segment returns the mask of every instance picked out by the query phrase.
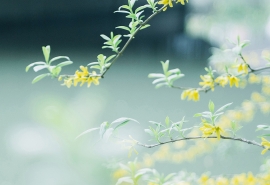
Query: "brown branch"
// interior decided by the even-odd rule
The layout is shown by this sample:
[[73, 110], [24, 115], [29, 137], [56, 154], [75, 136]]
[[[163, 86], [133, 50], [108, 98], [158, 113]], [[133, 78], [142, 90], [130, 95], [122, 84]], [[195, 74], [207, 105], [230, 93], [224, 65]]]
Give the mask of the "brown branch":
[[[143, 144], [139, 142], [138, 141], [137, 145], [148, 148], [152, 148], [162, 145], [175, 142], [187, 140], [205, 139], [217, 139], [217, 137], [215, 136], [210, 136], [206, 138], [201, 136], [198, 136], [194, 137], [187, 137], [179, 139], [171, 140], [155, 144], [149, 145]], [[238, 141], [253, 145], [263, 148], [265, 147], [260, 144], [254, 141], [247, 140], [243, 138], [238, 138], [222, 136], [222, 134], [220, 137], [221, 139], [230, 140]]]

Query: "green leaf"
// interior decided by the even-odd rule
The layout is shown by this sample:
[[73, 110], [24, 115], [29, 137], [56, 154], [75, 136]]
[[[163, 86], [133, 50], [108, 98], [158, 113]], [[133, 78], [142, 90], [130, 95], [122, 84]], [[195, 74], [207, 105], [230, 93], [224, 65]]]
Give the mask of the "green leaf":
[[115, 28], [120, 29], [126, 30], [130, 32], [130, 28], [129, 28], [125, 26], [119, 26]]
[[161, 82], [166, 81], [166, 78], [159, 78], [155, 80], [151, 83], [154, 84]]
[[224, 110], [232, 104], [233, 103], [229, 103], [219, 108], [215, 113], [219, 112]]
[[42, 74], [38, 76], [33, 79], [32, 84], [33, 84], [39, 81], [45, 77], [51, 75], [48, 73], [44, 74]]
[[70, 58], [66, 56], [58, 56], [53, 58], [49, 61], [49, 65], [50, 64], [55, 61], [61, 59], [65, 59], [69, 61], [70, 61]]
[[101, 67], [99, 65], [95, 65], [90, 67], [92, 69], [99, 69], [100, 71]]
[[270, 126], [266, 125], [257, 125], [257, 127], [256, 131], [263, 130], [270, 130]]
[[201, 113], [197, 113], [192, 117], [201, 117], [203, 115]]
[[139, 29], [141, 30], [145, 29], [151, 26], [149, 25], [151, 24], [147, 24], [143, 26]]
[[163, 86], [168, 85], [167, 83], [160, 83], [156, 85], [155, 88], [157, 89]]
[[123, 117], [121, 118], [119, 118], [112, 122], [111, 125], [113, 125], [117, 123], [121, 123], [127, 121], [133, 121], [137, 123], [140, 123], [136, 120], [131, 118]]
[[151, 134], [149, 135], [153, 137], [154, 135], [154, 133], [149, 129], [144, 129], [145, 132], [149, 134]]
[[100, 128], [99, 135], [102, 140], [104, 134], [109, 126], [109, 123], [107, 122], [103, 122], [100, 126]]
[[47, 65], [38, 65], [34, 67], [33, 66], [33, 70], [36, 72], [37, 72], [48, 67]]
[[148, 78], [158, 78], [165, 77], [165, 75], [160, 73], [150, 73], [148, 76]]
[[170, 124], [170, 120], [168, 116], [165, 118], [165, 123], [167, 126], [168, 128]]
[[137, 0], [129, 0], [128, 3], [129, 1], [130, 9], [134, 6], [134, 5], [136, 1]]
[[106, 59], [105, 62], [106, 64], [108, 62], [116, 56], [117, 55], [112, 55]]
[[163, 70], [165, 75], [166, 75], [167, 72], [169, 67], [169, 60], [165, 61], [167, 62], [162, 62], [161, 60]]
[[57, 66], [51, 70], [53, 71], [51, 72], [54, 77], [57, 77], [61, 71], [62, 68], [61, 67], [57, 67]]
[[135, 12], [135, 13], [139, 12], [139, 11], [147, 8], [151, 8], [151, 5], [150, 7], [147, 3], [146, 5], [141, 6], [136, 9]]
[[210, 112], [213, 113], [214, 113], [214, 109], [215, 107], [214, 103], [210, 100], [208, 106]]
[[77, 139], [82, 136], [93, 131], [100, 129], [100, 127], [95, 127], [97, 128], [92, 128], [87, 130], [83, 132], [74, 139]]
[[25, 71], [28, 72], [29, 69], [35, 65], [42, 65], [46, 64], [46, 63], [42, 61], [37, 61], [39, 62], [35, 62], [30, 64], [26, 67]]
[[109, 37], [103, 34], [99, 35], [105, 40], [109, 40], [107, 41], [111, 40]]
[[56, 67], [61, 67], [69, 65], [73, 63], [72, 61], [64, 61], [66, 62], [62, 62], [56, 65]]
[[49, 45], [45, 46], [47, 47], [44, 46], [42, 47], [43, 53], [46, 63], [48, 63], [50, 55], [50, 50], [51, 50]]

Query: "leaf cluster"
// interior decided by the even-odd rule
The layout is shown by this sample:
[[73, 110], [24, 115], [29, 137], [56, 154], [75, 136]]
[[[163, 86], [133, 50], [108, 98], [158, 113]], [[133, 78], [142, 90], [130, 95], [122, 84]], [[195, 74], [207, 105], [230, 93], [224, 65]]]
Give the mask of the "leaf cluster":
[[[157, 123], [159, 122], [149, 121], [149, 122], [155, 126], [149, 126], [149, 129], [145, 129], [144, 131], [150, 135], [154, 140], [160, 143], [162, 143], [160, 139], [165, 136], [170, 138], [171, 140], [176, 139], [180, 137], [184, 138], [184, 132], [188, 130], [190, 130], [195, 127], [188, 128], [184, 128], [183, 130], [183, 125], [186, 121], [187, 122], [183, 116], [183, 119], [181, 121], [177, 122], [175, 122], [171, 121], [169, 117], [166, 117], [165, 122], [165, 124]], [[176, 132], [177, 134], [178, 135], [174, 136]]]
[[[49, 45], [47, 46], [43, 46], [42, 49], [45, 60], [45, 63], [44, 61], [40, 61], [29, 64], [26, 68], [26, 72], [32, 67], [35, 72], [37, 72], [41, 70], [46, 69], [50, 72], [39, 75], [33, 79], [32, 83], [35, 83], [47, 76], [52, 76], [50, 77], [54, 78], [58, 77], [62, 69], [62, 67], [69, 65], [73, 63], [74, 62], [70, 61], [69, 57], [65, 56], [58, 56], [51, 59], [50, 60], [50, 55], [51, 49]], [[59, 59], [63, 59], [67, 60], [56, 65], [52, 65], [53, 62], [56, 61], [61, 60]]]
[[99, 130], [99, 135], [100, 139], [104, 139], [106, 141], [121, 127], [126, 125], [127, 124], [131, 121], [138, 123], [140, 123], [136, 120], [131, 118], [122, 117], [117, 119], [112, 122], [111, 123], [106, 121], [102, 123], [99, 127], [92, 128], [87, 130], [83, 132], [75, 138], [77, 139], [82, 136], [86, 134], [90, 133], [96, 130]]
[[97, 56], [97, 60], [99, 61], [90, 63], [87, 65], [91, 67], [90, 68], [96, 69], [100, 70], [101, 75], [104, 72], [110, 67], [111, 63], [108, 62], [110, 61], [117, 55], [112, 55], [107, 58], [107, 57], [102, 54], [100, 54]]
[[163, 74], [161, 73], [150, 73], [148, 76], [148, 78], [157, 78], [152, 83], [152, 84], [156, 84], [155, 88], [159, 88], [163, 86], [167, 86], [172, 87], [175, 80], [179, 79], [185, 76], [181, 72], [179, 68], [169, 70], [169, 60], [168, 60], [165, 62], [161, 61], [162, 66], [163, 70]]

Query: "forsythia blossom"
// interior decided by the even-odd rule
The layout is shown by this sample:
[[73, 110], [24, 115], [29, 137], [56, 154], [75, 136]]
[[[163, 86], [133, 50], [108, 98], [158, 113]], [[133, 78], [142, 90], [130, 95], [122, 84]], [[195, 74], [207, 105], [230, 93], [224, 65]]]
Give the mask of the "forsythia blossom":
[[240, 72], [244, 71], [245, 74], [248, 74], [249, 70], [248, 72], [248, 64], [244, 63], [243, 63], [241, 64], [240, 64], [236, 67], [238, 67], [238, 72]]
[[234, 84], [236, 87], [239, 87], [239, 83], [240, 79], [235, 76], [231, 75], [232, 76], [228, 76], [229, 82], [230, 82], [230, 86], [231, 88]]
[[216, 133], [218, 139], [220, 139], [220, 134], [221, 136], [220, 132], [224, 132], [219, 126], [215, 126], [211, 124], [210, 124], [203, 120], [203, 125], [204, 126], [200, 127], [201, 132], [202, 130], [203, 136], [203, 137], [207, 138], [208, 137], [214, 133]]
[[201, 74], [200, 78], [204, 81], [203, 82], [199, 82], [199, 85], [203, 86], [203, 88], [210, 87], [213, 92], [215, 84], [215, 83], [213, 78], [209, 75], [204, 75], [202, 76]]
[[[85, 83], [89, 84], [86, 86], [90, 87], [91, 83], [94, 83], [95, 85], [99, 85], [99, 81], [100, 77], [99, 76], [95, 76], [97, 75], [95, 71], [94, 71], [91, 73], [88, 72], [88, 68], [83, 66], [80, 66], [81, 71], [76, 71], [74, 76], [68, 78], [63, 81], [65, 82], [61, 85], [64, 85], [68, 87], [69, 89], [71, 86], [72, 85], [77, 86], [78, 83], [82, 83], [79, 85], [81, 86]], [[59, 79], [60, 80], [61, 80], [60, 76]]]
[[266, 153], [270, 148], [270, 142], [264, 138], [262, 136], [261, 140], [262, 139], [261, 145], [264, 147], [266, 148], [261, 152], [262, 155]]
[[199, 94], [198, 90], [194, 89], [189, 89], [184, 91], [183, 91], [181, 95], [181, 99], [183, 100], [187, 98], [188, 96], [188, 100], [198, 101], [200, 97]]
[[221, 86], [224, 87], [228, 82], [228, 77], [226, 76], [220, 76], [216, 78], [215, 81], [217, 83]]
[[[157, 3], [159, 4], [168, 5], [171, 7], [173, 7], [173, 1], [176, 1], [174, 0], [161, 0]], [[180, 3], [179, 2], [183, 5], [185, 5], [185, 4], [185, 0], [177, 0], [176, 3]], [[164, 11], [168, 8], [166, 7], [162, 10]], [[187, 0], [186, 0], [187, 3], [189, 1]]]

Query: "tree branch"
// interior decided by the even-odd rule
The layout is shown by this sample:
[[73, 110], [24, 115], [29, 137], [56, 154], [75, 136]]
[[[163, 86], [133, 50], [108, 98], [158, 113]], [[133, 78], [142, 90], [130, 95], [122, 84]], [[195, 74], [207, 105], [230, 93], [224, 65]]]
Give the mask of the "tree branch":
[[[215, 136], [210, 136], [206, 138], [201, 136], [197, 136], [195, 137], [187, 137], [179, 139], [173, 140], [171, 140], [155, 144], [149, 145], [138, 142], [137, 145], [147, 148], [152, 148], [162, 145], [175, 142], [187, 140], [205, 139], [217, 139], [217, 137]], [[243, 138], [238, 138], [222, 136], [222, 134], [220, 137], [221, 139], [230, 140], [238, 141], [253, 145], [263, 148], [265, 147], [260, 144], [254, 141], [247, 140]]]

